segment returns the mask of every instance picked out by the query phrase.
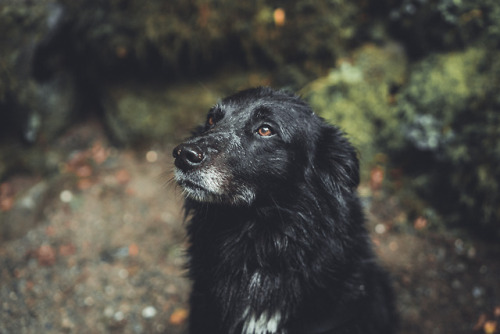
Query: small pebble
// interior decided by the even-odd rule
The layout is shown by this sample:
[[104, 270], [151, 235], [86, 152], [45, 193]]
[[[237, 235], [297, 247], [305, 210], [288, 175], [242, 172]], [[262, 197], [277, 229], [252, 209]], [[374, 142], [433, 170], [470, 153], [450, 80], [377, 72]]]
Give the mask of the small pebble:
[[478, 298], [482, 296], [484, 292], [483, 288], [479, 287], [475, 286], [477, 287], [474, 287], [472, 291], [472, 295], [476, 298]]
[[89, 296], [84, 299], [84, 304], [87, 306], [92, 306], [94, 305], [94, 301], [92, 297]]
[[455, 247], [455, 249], [456, 253], [460, 255], [464, 253], [464, 242], [460, 239], [456, 239], [454, 243]]
[[107, 295], [113, 295], [115, 291], [114, 287], [109, 285], [105, 287], [105, 291]]
[[108, 318], [111, 318], [113, 316], [114, 312], [113, 308], [111, 306], [107, 306], [104, 311], [104, 315]]
[[153, 151], [148, 151], [146, 155], [146, 160], [151, 163], [157, 162], [158, 156], [157, 152]]
[[454, 281], [453, 279], [452, 286], [454, 289], [458, 289], [462, 287], [462, 285], [460, 281], [456, 279]]
[[73, 195], [72, 192], [68, 190], [65, 190], [60, 193], [60, 200], [65, 203], [69, 203], [73, 199]]
[[145, 318], [153, 318], [157, 313], [156, 309], [152, 306], [148, 306], [142, 310], [142, 316]]
[[75, 326], [71, 319], [66, 315], [64, 316], [63, 316], [61, 321], [61, 325], [63, 329], [68, 330], [73, 329]]
[[125, 316], [123, 312], [119, 311], [115, 313], [113, 318], [114, 318], [115, 321], [119, 322], [123, 320], [124, 320]]
[[17, 301], [18, 299], [17, 295], [13, 292], [10, 292], [9, 295], [10, 299], [14, 301]]
[[127, 270], [125, 269], [120, 269], [118, 273], [118, 276], [123, 279], [126, 279], [127, 278], [129, 274]]
[[377, 224], [375, 227], [375, 232], [378, 234], [382, 234], [386, 232], [386, 226], [383, 224]]

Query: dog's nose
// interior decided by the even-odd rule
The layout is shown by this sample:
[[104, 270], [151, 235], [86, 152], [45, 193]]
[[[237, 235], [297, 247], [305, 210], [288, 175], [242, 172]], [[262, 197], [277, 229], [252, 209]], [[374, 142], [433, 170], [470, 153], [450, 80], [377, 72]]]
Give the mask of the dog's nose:
[[201, 149], [194, 145], [182, 144], [174, 148], [173, 152], [173, 156], [175, 159], [175, 166], [183, 170], [188, 170], [194, 168], [200, 164], [201, 164], [205, 157]]

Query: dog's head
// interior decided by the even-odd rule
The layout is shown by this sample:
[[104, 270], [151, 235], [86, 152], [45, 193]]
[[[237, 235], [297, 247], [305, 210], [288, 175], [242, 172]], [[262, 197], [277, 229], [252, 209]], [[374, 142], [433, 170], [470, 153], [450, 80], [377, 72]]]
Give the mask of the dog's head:
[[243, 91], [222, 100], [209, 111], [205, 125], [198, 128], [192, 137], [174, 149], [173, 154], [175, 161], [175, 180], [184, 189], [186, 197], [199, 203], [203, 202], [249, 206], [259, 200], [275, 199], [285, 196], [291, 196], [305, 186], [308, 178], [315, 177], [325, 187], [351, 189], [357, 186], [359, 180], [357, 159], [353, 148], [345, 139], [337, 128], [325, 124], [303, 100], [291, 94], [262, 87]]

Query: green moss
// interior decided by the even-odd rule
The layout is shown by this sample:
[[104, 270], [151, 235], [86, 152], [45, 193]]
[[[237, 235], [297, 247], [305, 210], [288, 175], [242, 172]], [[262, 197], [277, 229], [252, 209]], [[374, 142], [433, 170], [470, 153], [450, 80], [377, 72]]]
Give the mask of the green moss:
[[338, 126], [345, 131], [353, 143], [360, 150], [362, 161], [370, 166], [379, 150], [377, 146], [377, 139], [393, 133], [398, 124], [395, 114], [396, 110], [392, 107], [393, 101], [392, 91], [405, 82], [407, 62], [403, 50], [394, 44], [389, 44], [384, 47], [377, 47], [373, 45], [367, 45], [357, 50], [351, 58], [343, 60], [336, 69], [332, 70], [328, 76], [314, 81], [303, 90], [303, 95], [310, 103], [316, 112], [330, 122]]
[[269, 77], [264, 73], [254, 73], [250, 76], [246, 73], [233, 71], [210, 79], [202, 83], [187, 83], [171, 86], [164, 84], [124, 83], [111, 85], [107, 87], [103, 102], [105, 119], [111, 134], [117, 142], [126, 145], [138, 145], [154, 141], [161, 142], [168, 140], [178, 141], [189, 133], [195, 126], [204, 122], [208, 110], [220, 98], [241, 89], [262, 84]]

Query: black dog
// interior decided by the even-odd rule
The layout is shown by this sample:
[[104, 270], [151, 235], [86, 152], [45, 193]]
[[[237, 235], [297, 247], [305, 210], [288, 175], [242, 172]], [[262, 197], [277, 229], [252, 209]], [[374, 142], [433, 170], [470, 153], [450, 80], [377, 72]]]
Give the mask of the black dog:
[[377, 266], [364, 225], [364, 218], [356, 190], [359, 180], [358, 160], [354, 149], [338, 129], [323, 122], [304, 101], [293, 95], [268, 88], [257, 88], [243, 91], [224, 99], [209, 111], [206, 123], [188, 140], [174, 149], [176, 182], [183, 188], [186, 199], [186, 214], [192, 217], [188, 226], [190, 241], [190, 276], [194, 282], [191, 296], [190, 333], [216, 334], [329, 333], [393, 333], [395, 321], [391, 291], [386, 274]]

